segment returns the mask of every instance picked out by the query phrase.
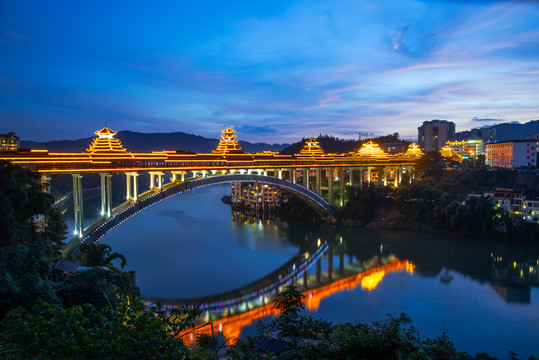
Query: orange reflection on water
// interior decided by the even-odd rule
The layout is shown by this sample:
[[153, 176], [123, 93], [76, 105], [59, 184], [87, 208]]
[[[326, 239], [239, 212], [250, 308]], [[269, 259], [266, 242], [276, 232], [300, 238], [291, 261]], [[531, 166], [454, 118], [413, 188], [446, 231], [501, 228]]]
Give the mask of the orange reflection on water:
[[[387, 273], [405, 271], [412, 275], [415, 267], [413, 263], [409, 261], [403, 261], [397, 259], [386, 264], [372, 268], [361, 273], [352, 275], [335, 281], [331, 283], [312, 290], [304, 291], [306, 308], [312, 311], [318, 309], [321, 300], [335, 293], [346, 290], [351, 290], [355, 288], [359, 285], [364, 289], [371, 291], [377, 287]], [[242, 329], [256, 322], [255, 321], [268, 316], [276, 316], [281, 313], [273, 307], [273, 303], [270, 303], [236, 315], [228, 316], [212, 322], [213, 323], [214, 331], [222, 333], [225, 338], [234, 342], [240, 337]], [[188, 346], [193, 345], [195, 340], [198, 335], [203, 334], [212, 335], [211, 327], [206, 326], [194, 331], [189, 330], [179, 335]]]
[[[259, 319], [269, 316], [277, 316], [281, 312], [273, 307], [273, 303], [270, 303], [251, 310], [219, 319], [212, 322], [213, 323], [214, 331], [222, 334], [226, 339], [230, 339], [234, 344], [239, 339], [242, 329], [250, 325]], [[178, 336], [182, 338], [186, 345], [190, 346], [194, 344], [196, 337], [201, 334], [212, 335], [211, 331], [211, 327], [207, 326], [189, 333], [191, 330], [186, 331]]]
[[413, 275], [414, 264], [408, 260], [404, 261], [396, 259], [384, 265], [374, 267], [361, 273], [352, 275], [335, 281], [327, 285], [311, 290], [305, 291], [306, 299], [305, 303], [307, 308], [312, 311], [317, 310], [322, 299], [340, 291], [355, 289], [359, 284], [364, 289], [371, 291], [377, 287], [382, 280], [386, 273], [399, 272], [404, 270]]

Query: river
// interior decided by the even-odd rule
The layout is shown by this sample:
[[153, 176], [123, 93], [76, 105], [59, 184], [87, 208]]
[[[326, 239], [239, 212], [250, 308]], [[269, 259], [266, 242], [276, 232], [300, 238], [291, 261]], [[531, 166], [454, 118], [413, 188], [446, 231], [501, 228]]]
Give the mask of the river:
[[[307, 310], [311, 315], [333, 322], [366, 322], [382, 320], [389, 314], [396, 316], [403, 312], [409, 315], [422, 337], [436, 338], [446, 331], [458, 350], [471, 353], [485, 352], [502, 359], [507, 358], [510, 350], [525, 358], [539, 355], [536, 342], [539, 337], [539, 247], [526, 244], [497, 243], [440, 235], [344, 227], [331, 227], [299, 222], [276, 222], [233, 218], [230, 208], [220, 202], [221, 195], [230, 193], [230, 185], [216, 185], [184, 193], [150, 207], [116, 228], [101, 240], [127, 258], [126, 270], [135, 270], [137, 284], [145, 297], [156, 299], [184, 299], [209, 296], [237, 289], [263, 278], [297, 255], [304, 253], [309, 244], [320, 236], [330, 236], [333, 243], [342, 244], [346, 268], [365, 267], [375, 259], [395, 258], [414, 264], [413, 269], [377, 272], [378, 276], [370, 286], [362, 283], [322, 296], [316, 306], [309, 306]], [[86, 213], [90, 219], [98, 210], [98, 199], [85, 201]], [[337, 269], [343, 259], [336, 248], [332, 252], [333, 268]], [[254, 333], [255, 324], [242, 328], [242, 334]], [[68, 211], [66, 218], [70, 227], [72, 222]], [[329, 267], [326, 257], [322, 272]], [[316, 272], [313, 265], [309, 270], [311, 275]]]

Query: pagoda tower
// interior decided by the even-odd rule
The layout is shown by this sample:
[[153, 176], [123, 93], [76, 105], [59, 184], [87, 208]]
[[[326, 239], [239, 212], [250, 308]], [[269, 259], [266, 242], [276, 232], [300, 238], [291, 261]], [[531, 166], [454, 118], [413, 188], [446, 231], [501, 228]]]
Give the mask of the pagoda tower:
[[323, 149], [320, 145], [318, 141], [313, 138], [309, 138], [305, 143], [304, 146], [298, 155], [303, 156], [322, 156], [325, 154]]
[[381, 150], [378, 144], [374, 143], [371, 141], [368, 142], [363, 144], [363, 145], [358, 152], [360, 156], [386, 156], [389, 154], [385, 153], [382, 149]]
[[221, 138], [217, 147], [213, 152], [215, 154], [243, 154], [245, 153], [238, 144], [238, 140], [236, 139], [235, 130], [232, 130], [229, 126], [224, 130], [222, 130]]
[[115, 139], [114, 136], [118, 133], [114, 131], [106, 127], [94, 133], [99, 136], [93, 139], [93, 142], [89, 145], [91, 146], [85, 150], [93, 155], [111, 155], [122, 154], [127, 153], [127, 150], [124, 148], [119, 139]]
[[405, 154], [407, 156], [421, 157], [424, 154], [417, 143], [413, 143], [411, 144], [410, 144]]
[[447, 161], [449, 160], [456, 161], [462, 161], [463, 157], [452, 149], [450, 146], [446, 145], [439, 150], [440, 155]]

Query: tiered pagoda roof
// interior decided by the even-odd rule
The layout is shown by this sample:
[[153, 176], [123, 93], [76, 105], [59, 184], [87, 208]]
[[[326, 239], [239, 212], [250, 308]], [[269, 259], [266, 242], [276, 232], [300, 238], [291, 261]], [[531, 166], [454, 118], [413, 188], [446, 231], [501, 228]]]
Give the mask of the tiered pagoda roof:
[[320, 145], [318, 141], [313, 138], [309, 138], [305, 143], [304, 146], [298, 155], [303, 156], [322, 156], [325, 154], [324, 151]]
[[124, 148], [119, 139], [115, 139], [114, 136], [118, 133], [114, 131], [107, 127], [95, 132], [98, 137], [93, 139], [93, 142], [89, 145], [91, 146], [85, 150], [91, 154], [102, 155], [126, 154], [127, 150]]
[[236, 140], [235, 130], [233, 130], [229, 127], [226, 128], [228, 129], [222, 130], [221, 138], [217, 147], [213, 152], [215, 154], [245, 154], [245, 150], [244, 152], [239, 145], [237, 138]]
[[420, 157], [424, 154], [418, 144], [414, 143], [413, 143], [411, 144], [410, 144], [406, 152], [405, 151], [405, 155], [409, 156], [413, 156]]
[[387, 152], [386, 154], [382, 149], [381, 150], [378, 144], [374, 143], [371, 141], [368, 142], [363, 144], [363, 146], [359, 149], [358, 154], [362, 156], [388, 156]]
[[447, 160], [460, 161], [462, 161], [463, 157], [452, 149], [450, 146], [446, 145], [439, 150], [439, 151], [442, 157], [443, 157]]

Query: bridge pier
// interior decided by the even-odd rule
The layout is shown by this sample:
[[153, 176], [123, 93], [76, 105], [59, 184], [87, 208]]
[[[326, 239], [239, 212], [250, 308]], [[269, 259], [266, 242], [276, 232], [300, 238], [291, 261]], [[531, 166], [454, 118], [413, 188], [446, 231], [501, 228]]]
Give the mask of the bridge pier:
[[41, 178], [42, 191], [50, 194], [50, 187], [51, 175], [49, 174], [43, 174], [42, 173]]
[[342, 207], [344, 204], [344, 191], [345, 179], [345, 175], [344, 168], [341, 167], [339, 171], [340, 189], [340, 206]]
[[360, 167], [359, 169], [360, 173], [360, 186], [362, 186], [364, 182], [365, 172], [365, 171], [364, 167]]
[[321, 194], [321, 171], [318, 167], [318, 169], [316, 169], [316, 188], [315, 190], [316, 194], [320, 196]]
[[328, 202], [330, 206], [333, 206], [333, 176], [334, 178], [333, 168], [329, 168], [328, 175]]
[[112, 211], [111, 185], [111, 180], [112, 174], [108, 173], [100, 173], [101, 181], [101, 216], [105, 218], [110, 218]]
[[372, 174], [373, 170], [376, 170], [372, 167], [367, 167], [367, 180], [370, 184], [372, 181]]
[[390, 178], [391, 183], [393, 187], [398, 187], [398, 167], [390, 167], [389, 169], [390, 175], [391, 173], [393, 177], [392, 181]]
[[75, 228], [74, 231], [76, 235], [80, 238], [82, 238], [84, 228], [83, 225], [83, 209], [82, 186], [82, 178], [83, 176], [78, 173], [74, 173], [76, 174], [72, 174], [73, 182], [73, 189], [74, 211], [74, 224]]
[[[174, 181], [178, 181], [178, 175], [180, 175], [181, 182], [184, 182], [185, 180], [185, 176], [186, 172], [184, 171], [173, 171], [171, 172], [172, 176], [171, 181], [176, 182]], [[213, 170], [215, 174], [216, 171], [217, 170]]]
[[[156, 187], [158, 190], [162, 190], [163, 186], [163, 178], [164, 172], [149, 172], [150, 176], [150, 190], [154, 190]], [[155, 186], [155, 178], [157, 175], [157, 186]], [[195, 177], [196, 177], [196, 172], [193, 172]]]
[[[136, 203], [138, 200], [138, 179], [139, 173], [135, 172], [127, 172], [129, 173], [125, 173], [126, 177], [126, 187], [127, 191], [126, 196], [126, 200], [130, 202]], [[133, 187], [131, 184], [131, 177], [133, 180]]]

